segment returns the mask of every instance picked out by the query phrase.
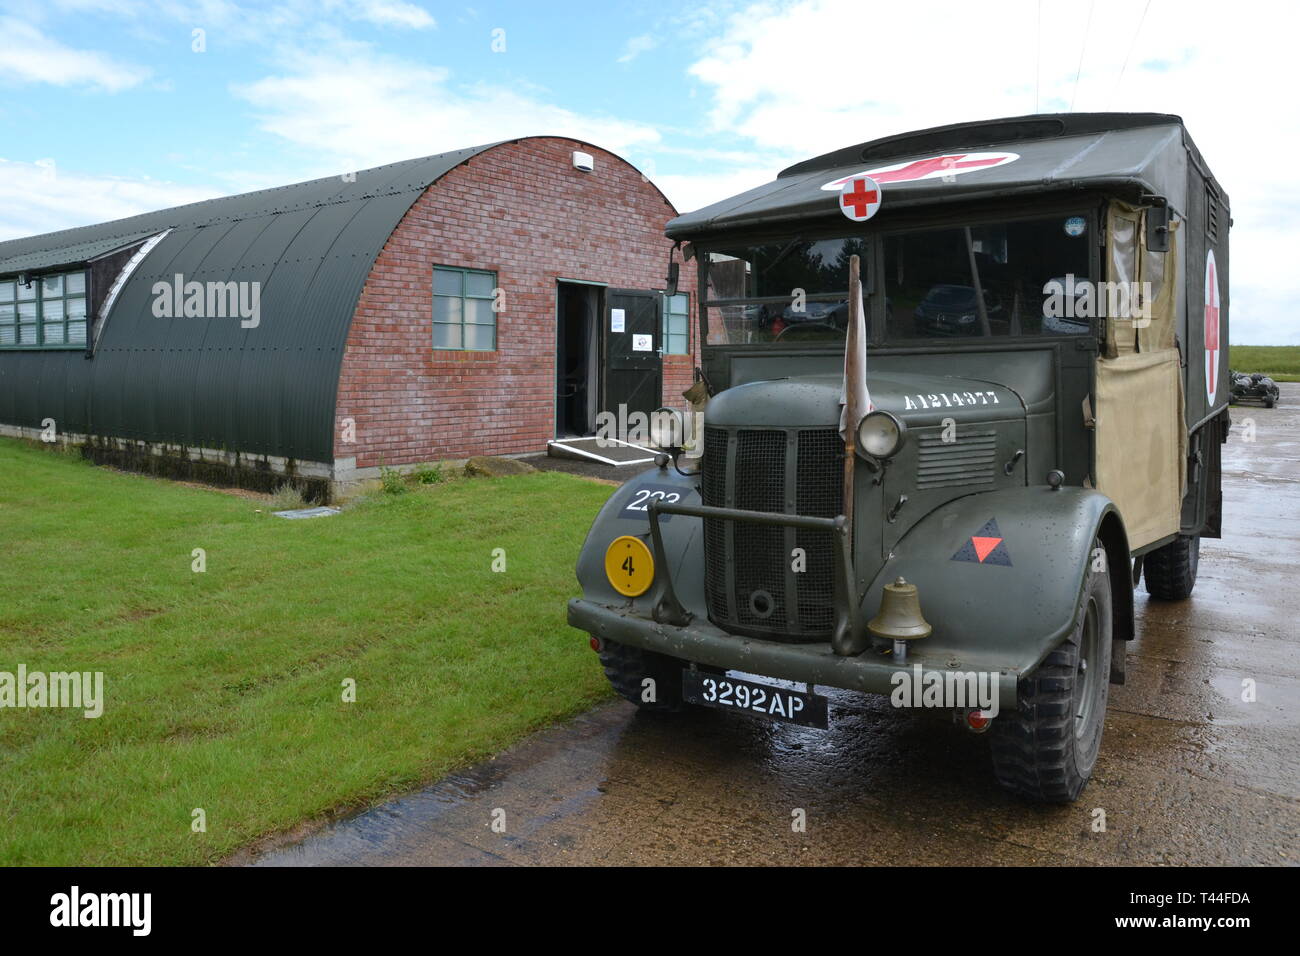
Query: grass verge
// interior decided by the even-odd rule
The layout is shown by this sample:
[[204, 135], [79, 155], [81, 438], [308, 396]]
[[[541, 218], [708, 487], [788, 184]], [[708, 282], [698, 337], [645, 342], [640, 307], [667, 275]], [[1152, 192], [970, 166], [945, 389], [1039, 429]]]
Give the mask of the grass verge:
[[1251, 346], [1231, 345], [1230, 350], [1230, 366], [1234, 371], [1251, 373], [1262, 372], [1278, 381], [1295, 382], [1300, 381], [1300, 346]]
[[[609, 693], [585, 641], [565, 623], [565, 600], [576, 592], [572, 567], [591, 520], [612, 489], [556, 473], [415, 486], [409, 495], [375, 495], [330, 518], [294, 521], [272, 518], [265, 503], [90, 466], [74, 458], [0, 438], [0, 671], [103, 671], [105, 711], [97, 720], [67, 709], [0, 709], [0, 864], [199, 864], [220, 859], [243, 844], [342, 806], [361, 806], [499, 751], [530, 731], [591, 706]], [[192, 832], [192, 811], [204, 810], [207, 832]], [[492, 572], [495, 548], [505, 549], [506, 571]], [[356, 703], [342, 702], [344, 681], [355, 680]], [[195, 549], [204, 549], [206, 571], [194, 572]]]

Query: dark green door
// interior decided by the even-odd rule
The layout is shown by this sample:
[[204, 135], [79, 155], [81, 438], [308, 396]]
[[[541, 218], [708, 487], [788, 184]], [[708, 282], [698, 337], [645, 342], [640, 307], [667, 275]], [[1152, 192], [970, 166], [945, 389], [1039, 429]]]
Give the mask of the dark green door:
[[627, 416], [638, 411], [648, 413], [661, 406], [662, 383], [662, 353], [661, 296], [655, 291], [611, 290], [606, 298], [607, 361], [605, 409], [619, 415], [619, 405], [625, 405]]

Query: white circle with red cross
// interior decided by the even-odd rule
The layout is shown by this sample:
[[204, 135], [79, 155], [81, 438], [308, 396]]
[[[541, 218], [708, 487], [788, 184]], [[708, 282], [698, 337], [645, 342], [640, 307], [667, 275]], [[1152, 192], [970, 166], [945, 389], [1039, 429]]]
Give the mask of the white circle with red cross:
[[1217, 377], [1219, 366], [1219, 359], [1221, 324], [1221, 304], [1219, 283], [1214, 253], [1212, 249], [1207, 253], [1204, 301], [1204, 325], [1205, 377], [1207, 400], [1213, 405], [1217, 389]]
[[857, 176], [846, 181], [840, 191], [840, 208], [844, 215], [853, 221], [860, 222], [870, 219], [880, 208], [882, 196], [880, 187], [872, 178], [865, 176]]

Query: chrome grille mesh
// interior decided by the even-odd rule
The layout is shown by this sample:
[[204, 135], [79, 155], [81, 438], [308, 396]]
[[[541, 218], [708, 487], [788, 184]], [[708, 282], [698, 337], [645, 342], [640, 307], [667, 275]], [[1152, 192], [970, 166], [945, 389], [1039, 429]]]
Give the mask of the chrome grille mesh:
[[[760, 635], [798, 639], [827, 638], [833, 623], [833, 541], [830, 533], [705, 518], [706, 588], [710, 619], [718, 625]], [[835, 429], [727, 429], [706, 425], [702, 493], [704, 504], [767, 512], [833, 517], [841, 512], [844, 445]], [[792, 572], [792, 550], [803, 548], [807, 567], [800, 573]]]

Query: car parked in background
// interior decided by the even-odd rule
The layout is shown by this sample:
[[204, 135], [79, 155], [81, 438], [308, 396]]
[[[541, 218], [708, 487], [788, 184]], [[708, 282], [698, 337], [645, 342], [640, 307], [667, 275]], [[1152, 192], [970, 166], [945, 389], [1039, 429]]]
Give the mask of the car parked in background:
[[[931, 287], [915, 311], [914, 315], [916, 331], [922, 334], [939, 335], [978, 335], [981, 331], [978, 301], [975, 289], [971, 286], [952, 284], [940, 284]], [[1007, 320], [1005, 310], [990, 291], [984, 289], [983, 296], [987, 315], [991, 326], [996, 323], [1005, 324]]]

